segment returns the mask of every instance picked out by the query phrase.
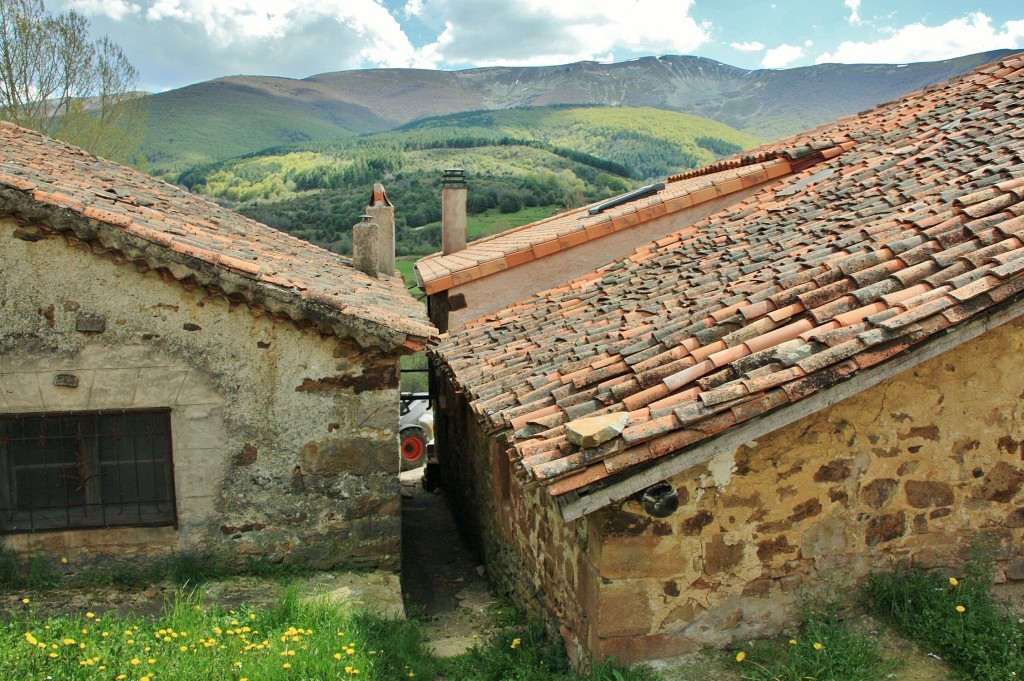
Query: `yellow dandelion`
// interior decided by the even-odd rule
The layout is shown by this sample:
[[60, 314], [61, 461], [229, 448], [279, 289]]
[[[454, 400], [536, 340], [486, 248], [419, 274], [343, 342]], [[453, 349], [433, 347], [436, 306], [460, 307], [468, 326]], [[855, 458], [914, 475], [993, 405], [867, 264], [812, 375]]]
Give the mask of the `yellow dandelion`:
[[242, 666], [242, 662], [240, 661], [235, 661], [233, 664], [234, 667], [239, 668]]
[[63, 564], [67, 564], [68, 562], [68, 558], [66, 557], [61, 557], [60, 562]]
[[30, 602], [30, 598], [26, 597], [21, 599], [23, 604], [29, 604]]
[[410, 671], [408, 674], [408, 677], [412, 678], [415, 677], [415, 673], [414, 673]]
[[736, 659], [737, 662], [741, 662], [745, 660], [747, 654], [743, 651], [739, 651], [736, 655], [735, 659]]
[[50, 658], [55, 658], [59, 657], [59, 654], [55, 652], [48, 653]]
[[101, 634], [102, 637], [109, 637], [110, 635], [111, 634], [107, 631], [103, 631]]
[[293, 666], [290, 663], [286, 662], [282, 665], [284, 669], [289, 669]]
[[342, 659], [342, 654], [340, 653], [335, 653], [333, 657], [334, 657], [334, 659], [338, 660]]
[[77, 642], [73, 639], [69, 638], [66, 638], [61, 640], [64, 645], [73, 645]]
[[966, 609], [963, 605], [957, 605], [955, 610], [959, 613], [963, 613], [967, 610]]
[[121, 674], [116, 677], [116, 681], [123, 681], [128, 677], [124, 674]]
[[131, 665], [137, 665], [141, 664], [141, 661], [137, 658], [133, 658], [129, 661]]
[[25, 632], [24, 636], [26, 640], [30, 645], [34, 646], [38, 645], [38, 641], [31, 632]]
[[184, 645], [183, 645], [179, 647], [179, 650], [182, 652], [186, 652], [188, 649], [188, 647]]
[[949, 580], [950, 585], [954, 586], [958, 586], [959, 583], [957, 578], [954, 577], [950, 577]]
[[819, 650], [823, 649], [824, 645], [819, 642], [814, 642], [813, 646], [815, 650]]
[[93, 619], [97, 616], [92, 612], [87, 612], [86, 614], [86, 618], [91, 619]]
[[795, 639], [790, 639], [789, 642], [790, 645], [797, 645], [798, 641]]
[[156, 663], [156, 659], [152, 658], [148, 658], [150, 659], [147, 659], [147, 663], [151, 665]]

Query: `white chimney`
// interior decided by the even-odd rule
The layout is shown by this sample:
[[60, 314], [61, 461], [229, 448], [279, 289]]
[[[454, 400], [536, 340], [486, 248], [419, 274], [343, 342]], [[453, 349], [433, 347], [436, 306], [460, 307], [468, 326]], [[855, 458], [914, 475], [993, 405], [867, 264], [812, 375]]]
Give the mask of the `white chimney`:
[[442, 190], [442, 251], [444, 255], [450, 254], [465, 249], [467, 242], [467, 188], [465, 180], [465, 171], [457, 168], [444, 170]]
[[375, 278], [379, 276], [380, 248], [379, 226], [370, 215], [362, 215], [362, 220], [353, 227], [353, 264], [355, 268], [364, 273]]

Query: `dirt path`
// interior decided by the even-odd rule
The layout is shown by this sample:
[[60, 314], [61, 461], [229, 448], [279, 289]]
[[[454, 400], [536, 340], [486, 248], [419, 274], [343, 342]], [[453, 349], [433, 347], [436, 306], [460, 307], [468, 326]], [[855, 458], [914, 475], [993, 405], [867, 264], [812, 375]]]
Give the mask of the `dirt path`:
[[422, 620], [434, 650], [441, 655], [454, 655], [465, 651], [493, 628], [492, 607], [494, 603], [479, 560], [462, 539], [456, 528], [450, 512], [442, 495], [424, 491], [415, 474], [403, 474], [403, 530], [402, 587], [408, 615]]

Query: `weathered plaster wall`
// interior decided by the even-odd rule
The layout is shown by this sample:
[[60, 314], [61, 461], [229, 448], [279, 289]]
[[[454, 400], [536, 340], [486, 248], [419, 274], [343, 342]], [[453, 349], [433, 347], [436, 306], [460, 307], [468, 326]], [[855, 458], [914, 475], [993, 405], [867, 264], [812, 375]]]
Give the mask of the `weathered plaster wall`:
[[[219, 548], [240, 559], [252, 556], [321, 566], [398, 567], [400, 552], [400, 502], [397, 478], [398, 358], [274, 319], [195, 286], [185, 286], [167, 275], [139, 268], [58, 236], [31, 242], [13, 237], [15, 222], [0, 218], [0, 413], [20, 413], [149, 407], [171, 407], [178, 516], [178, 528], [112, 529], [5, 536], [6, 544], [22, 550], [130, 551], [156, 553], [189, 548]], [[77, 388], [54, 387], [55, 373], [73, 373], [80, 380]], [[102, 332], [87, 331], [98, 319], [104, 320]]]
[[976, 539], [993, 541], [1000, 563], [1000, 579], [1024, 579], [1024, 494], [1020, 493], [1024, 475], [1024, 380], [1017, 364], [1024, 347], [1024, 322], [1017, 321], [725, 456], [671, 480], [683, 502], [679, 511], [664, 520], [648, 517], [634, 500], [589, 516], [591, 556], [598, 570], [589, 645], [598, 658], [613, 656], [627, 660], [679, 653], [704, 645], [722, 645], [737, 637], [772, 634], [795, 619], [795, 601], [802, 592], [847, 584], [901, 561], [925, 568], [958, 568]]

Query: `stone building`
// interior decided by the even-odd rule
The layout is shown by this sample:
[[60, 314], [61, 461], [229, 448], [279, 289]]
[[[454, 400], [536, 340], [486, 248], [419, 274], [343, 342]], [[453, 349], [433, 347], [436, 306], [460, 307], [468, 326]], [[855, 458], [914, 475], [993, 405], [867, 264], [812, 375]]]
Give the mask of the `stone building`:
[[[600, 231], [627, 232], [687, 201], [716, 196], [714, 209], [603, 265], [454, 325], [431, 352], [439, 369], [436, 435], [446, 484], [485, 556], [489, 572], [503, 588], [548, 617], [575, 658], [638, 660], [775, 632], [795, 620], [798, 595], [826, 585], [846, 585], [898, 562], [956, 571], [974, 541], [993, 544], [1001, 579], [1024, 579], [1024, 417], [1024, 379], [1017, 365], [1024, 343], [1024, 57], [1017, 54], [961, 78], [666, 182], [664, 188], [602, 212], [575, 215], [548, 249], [570, 252]], [[433, 257], [419, 272], [439, 292], [519, 268], [510, 243], [461, 258]], [[558, 221], [520, 230], [525, 258], [530, 236]]]
[[398, 567], [400, 552], [400, 516], [398, 430], [400, 356], [422, 349], [433, 332], [423, 311], [394, 272], [357, 272], [346, 259], [243, 217], [155, 179], [9, 124], [0, 123], [0, 532], [7, 548], [25, 553], [151, 555], [190, 550], [215, 550], [240, 561], [255, 558], [321, 567]]

